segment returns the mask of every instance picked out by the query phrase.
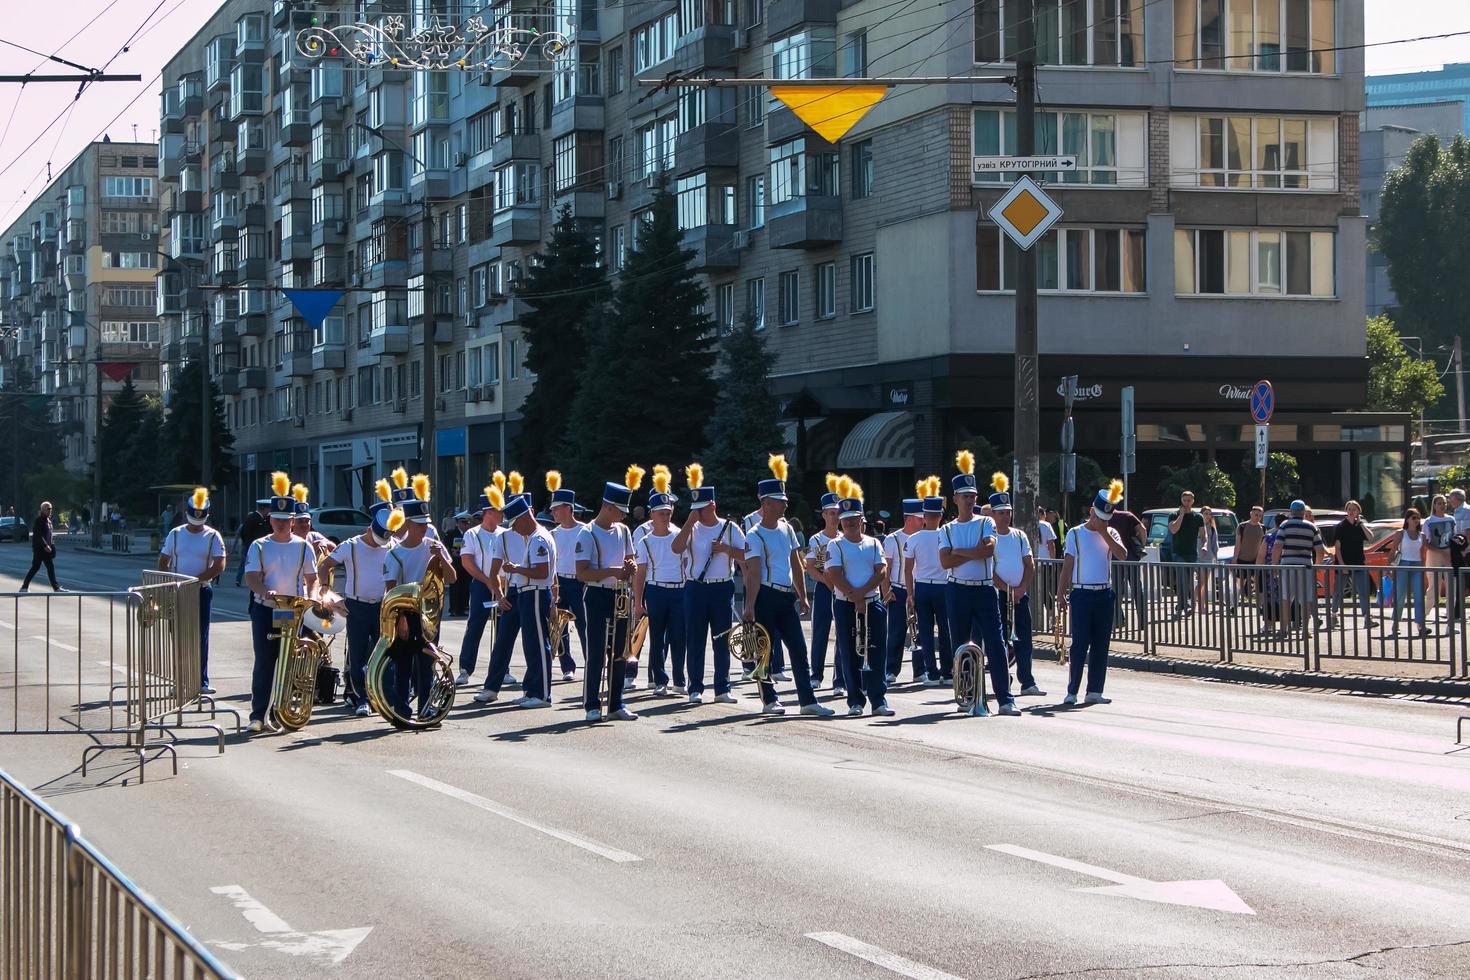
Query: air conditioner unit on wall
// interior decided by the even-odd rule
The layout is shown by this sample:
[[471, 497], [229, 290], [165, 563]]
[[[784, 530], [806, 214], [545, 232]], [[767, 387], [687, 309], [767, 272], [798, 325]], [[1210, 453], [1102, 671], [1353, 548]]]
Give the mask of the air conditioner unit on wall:
[[749, 48], [749, 29], [737, 29], [734, 33], [734, 39], [732, 45], [732, 50], [737, 51], [743, 51]]
[[606, 189], [608, 199], [619, 199], [622, 194], [622, 182], [618, 180], [607, 181]]

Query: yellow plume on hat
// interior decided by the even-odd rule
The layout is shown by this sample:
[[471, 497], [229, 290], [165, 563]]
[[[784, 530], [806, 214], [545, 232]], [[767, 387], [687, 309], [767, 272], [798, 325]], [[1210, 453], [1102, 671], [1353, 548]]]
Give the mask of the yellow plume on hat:
[[393, 508], [386, 519], [385, 524], [388, 531], [393, 532], [400, 530], [404, 525], [406, 518], [402, 509], [397, 508]]
[[775, 479], [784, 481], [788, 478], [789, 467], [784, 454], [770, 454], [768, 460], [768, 466]]
[[835, 488], [832, 492], [836, 492], [841, 499], [848, 499], [852, 497], [852, 491], [855, 485], [851, 478], [846, 475], [837, 476]]
[[960, 473], [969, 475], [974, 473], [975, 459], [973, 453], [968, 450], [961, 450], [956, 453], [955, 461], [956, 466]]
[[416, 499], [420, 501], [429, 501], [431, 489], [430, 478], [425, 474], [420, 473], [413, 476], [412, 481], [413, 492]]
[[853, 480], [850, 487], [850, 497], [861, 501], [864, 495], [862, 487]]
[[630, 490], [636, 491], [641, 487], [643, 478], [646, 472], [644, 468], [636, 464], [631, 464], [627, 469], [625, 473], [625, 485]]
[[484, 492], [492, 509], [499, 510], [504, 510], [504, 494], [499, 488], [492, 484], [484, 488]]
[[521, 494], [524, 489], [524, 478], [518, 471], [512, 470], [508, 475], [507, 480], [507, 484], [509, 491], [513, 496]]
[[191, 498], [191, 507], [196, 510], [201, 510], [207, 506], [209, 499], [208, 490], [203, 487], [196, 487]]
[[390, 485], [387, 479], [379, 479], [375, 485], [375, 493], [380, 500], [386, 502], [391, 500], [391, 490]]
[[838, 488], [840, 479], [838, 475], [830, 472], [826, 474], [825, 481], [827, 492], [832, 493], [838, 492]]
[[306, 503], [308, 496], [308, 489], [304, 483], [295, 483], [291, 489], [291, 495], [297, 502]]
[[290, 487], [290, 480], [287, 473], [280, 471], [274, 471], [271, 476], [273, 494], [278, 497], [284, 497], [289, 493]]
[[670, 471], [665, 467], [660, 468], [656, 466], [653, 473], [652, 480], [652, 484], [655, 492], [659, 494], [668, 494], [672, 478]]
[[562, 488], [562, 474], [557, 470], [548, 470], [545, 477], [546, 487], [548, 491], [554, 492]]
[[653, 473], [657, 474], [661, 472], [667, 474], [671, 474], [670, 468], [665, 464], [655, 464], [653, 467]]
[[919, 480], [915, 484], [915, 495], [921, 498], [927, 496], [928, 481], [927, 478]]
[[1007, 492], [1009, 488], [1009, 479], [1005, 473], [997, 471], [992, 474], [991, 481], [991, 486], [996, 492], [1003, 493]]
[[396, 488], [402, 489], [408, 486], [409, 477], [406, 471], [403, 467], [398, 467], [393, 470], [390, 475], [392, 482]]
[[497, 469], [492, 473], [492, 482], [495, 487], [503, 492], [506, 487], [506, 477], [504, 473]]
[[1119, 479], [1115, 479], [1110, 482], [1107, 492], [1107, 498], [1110, 504], [1117, 504], [1122, 498], [1124, 490], [1123, 482]]
[[702, 465], [698, 462], [694, 462], [685, 467], [686, 481], [690, 490], [695, 490], [703, 487], [704, 477], [704, 473]]
[[936, 475], [931, 475], [928, 479], [928, 491], [926, 496], [932, 497], [936, 497], [940, 496], [942, 488], [942, 479]]

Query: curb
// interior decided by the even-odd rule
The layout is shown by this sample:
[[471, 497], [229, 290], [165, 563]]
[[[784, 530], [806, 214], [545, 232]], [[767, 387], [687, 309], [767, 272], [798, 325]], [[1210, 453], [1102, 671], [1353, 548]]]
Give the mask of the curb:
[[[1109, 653], [1109, 667], [1261, 685], [1298, 687], [1378, 695], [1412, 695], [1470, 699], [1470, 681], [1434, 678], [1409, 678], [1308, 672], [1195, 661]], [[1039, 658], [1055, 661], [1058, 653], [1052, 648], [1036, 647], [1033, 655]]]

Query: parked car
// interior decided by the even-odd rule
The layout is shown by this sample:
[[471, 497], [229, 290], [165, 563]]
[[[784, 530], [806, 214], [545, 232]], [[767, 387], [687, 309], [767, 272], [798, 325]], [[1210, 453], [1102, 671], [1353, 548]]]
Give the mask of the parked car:
[[[1144, 511], [1141, 516], [1148, 533], [1148, 558], [1153, 560], [1170, 561], [1172, 553], [1172, 535], [1168, 529], [1168, 523], [1178, 508], [1160, 508]], [[1219, 561], [1223, 563], [1233, 560], [1238, 519], [1232, 510], [1212, 507], [1219, 535]]]
[[[1319, 528], [1329, 524], [1334, 526], [1346, 517], [1346, 511], [1335, 509], [1322, 509], [1312, 508], [1312, 514], [1314, 522]], [[1283, 508], [1273, 508], [1263, 513], [1263, 523], [1268, 532], [1279, 523], [1289, 517], [1289, 509]]]
[[311, 510], [312, 528], [336, 543], [356, 535], [367, 529], [371, 523], [370, 515], [360, 510], [348, 508], [320, 508]]
[[23, 542], [29, 540], [29, 528], [25, 521], [18, 517], [0, 517], [0, 540], [7, 541], [16, 541]]

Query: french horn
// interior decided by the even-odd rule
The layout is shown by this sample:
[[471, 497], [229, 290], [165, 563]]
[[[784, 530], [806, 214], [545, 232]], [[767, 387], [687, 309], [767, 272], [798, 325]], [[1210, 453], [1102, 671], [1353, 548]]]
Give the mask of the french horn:
[[742, 621], [733, 625], [728, 632], [728, 645], [731, 656], [738, 658], [750, 673], [750, 678], [758, 682], [770, 683], [770, 662], [772, 650], [770, 635], [764, 627], [754, 621]]

